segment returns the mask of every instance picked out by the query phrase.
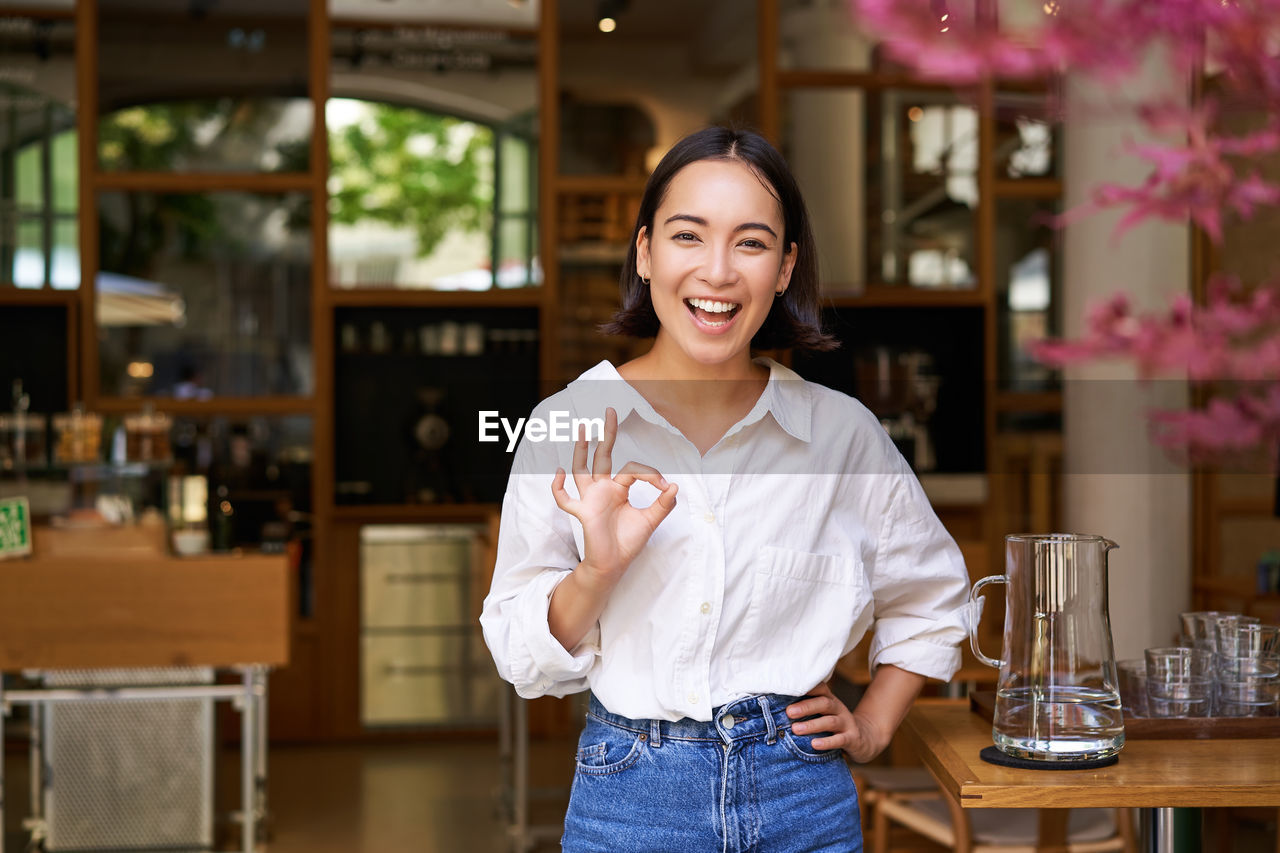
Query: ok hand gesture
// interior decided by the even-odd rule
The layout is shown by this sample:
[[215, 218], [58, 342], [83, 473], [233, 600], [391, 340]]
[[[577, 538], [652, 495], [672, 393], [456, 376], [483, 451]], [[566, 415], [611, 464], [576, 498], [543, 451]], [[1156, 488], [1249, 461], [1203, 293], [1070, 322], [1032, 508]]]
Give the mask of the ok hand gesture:
[[[557, 505], [580, 521], [584, 530], [584, 554], [582, 563], [575, 574], [585, 572], [591, 576], [589, 580], [601, 589], [611, 589], [622, 576], [658, 526], [670, 513], [676, 504], [677, 484], [668, 482], [655, 468], [632, 461], [628, 462], [614, 476], [611, 455], [617, 432], [617, 414], [613, 408], [606, 408], [604, 437], [597, 447], [589, 470], [587, 466], [588, 442], [585, 435], [575, 442], [572, 465], [572, 472], [579, 496], [575, 500], [564, 487], [566, 473], [558, 467], [551, 488]], [[662, 492], [649, 506], [642, 509], [632, 506], [628, 500], [629, 487], [638, 480], [648, 482]]]

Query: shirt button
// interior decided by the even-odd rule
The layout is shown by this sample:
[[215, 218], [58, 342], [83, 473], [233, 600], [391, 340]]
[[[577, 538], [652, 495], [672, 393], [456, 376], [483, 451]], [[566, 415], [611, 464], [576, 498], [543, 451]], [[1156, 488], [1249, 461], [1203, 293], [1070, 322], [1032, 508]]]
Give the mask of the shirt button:
[[708, 602], [703, 602], [700, 607], [700, 613], [706, 614], [710, 613], [711, 609], [711, 604]]
[[735, 724], [735, 718], [730, 714], [725, 714], [720, 718], [720, 722], [723, 728], [728, 729], [732, 729]]
[[698, 704], [699, 700], [698, 694], [694, 693], [690, 693], [688, 697], [689, 703], [694, 705]]
[[714, 524], [716, 520], [715, 514], [709, 512], [704, 515], [704, 521], [709, 524]]

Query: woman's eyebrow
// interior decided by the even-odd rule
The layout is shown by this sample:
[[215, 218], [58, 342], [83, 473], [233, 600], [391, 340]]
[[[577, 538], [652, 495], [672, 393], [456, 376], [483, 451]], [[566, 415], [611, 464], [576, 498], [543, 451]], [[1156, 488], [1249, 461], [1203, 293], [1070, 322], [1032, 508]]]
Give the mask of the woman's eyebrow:
[[[753, 230], [762, 230], [777, 238], [777, 233], [772, 227], [765, 223], [751, 222], [744, 222], [733, 229], [734, 233]], [[686, 221], [706, 227], [709, 223], [704, 218], [689, 214], [678, 213], [667, 218], [663, 224], [668, 224], [674, 221]]]

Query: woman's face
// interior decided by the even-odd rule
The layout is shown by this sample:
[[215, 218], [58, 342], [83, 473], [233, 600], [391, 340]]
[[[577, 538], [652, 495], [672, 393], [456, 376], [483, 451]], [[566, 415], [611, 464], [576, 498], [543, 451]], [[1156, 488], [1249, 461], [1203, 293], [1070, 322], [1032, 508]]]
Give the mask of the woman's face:
[[652, 234], [642, 229], [637, 239], [637, 270], [643, 278], [649, 278], [652, 303], [661, 325], [655, 347], [675, 346], [695, 362], [706, 365], [721, 364], [748, 353], [751, 339], [764, 323], [776, 295], [787, 288], [796, 257], [795, 243], [784, 253], [782, 209], [778, 201], [756, 174], [740, 161], [703, 160], [682, 168], [669, 182], [666, 195], [655, 214]]

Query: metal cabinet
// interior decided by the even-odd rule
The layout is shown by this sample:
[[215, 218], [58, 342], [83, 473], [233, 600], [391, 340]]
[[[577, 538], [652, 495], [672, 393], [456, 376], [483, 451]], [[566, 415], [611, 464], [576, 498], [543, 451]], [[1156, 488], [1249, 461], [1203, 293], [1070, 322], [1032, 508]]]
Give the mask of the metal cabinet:
[[362, 528], [360, 544], [361, 584], [361, 720], [367, 726], [493, 724], [496, 720], [500, 684], [473, 613], [480, 590], [480, 562], [483, 557], [482, 526], [452, 524], [428, 525], [373, 525]]

